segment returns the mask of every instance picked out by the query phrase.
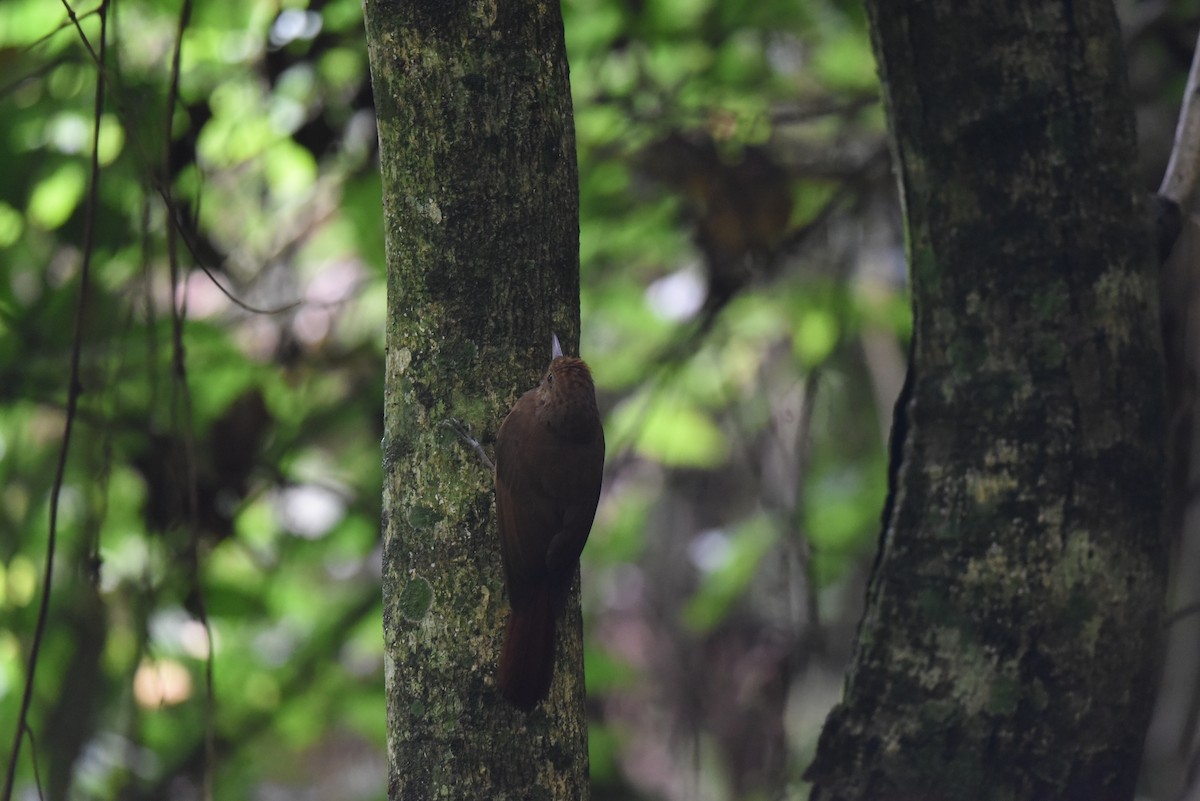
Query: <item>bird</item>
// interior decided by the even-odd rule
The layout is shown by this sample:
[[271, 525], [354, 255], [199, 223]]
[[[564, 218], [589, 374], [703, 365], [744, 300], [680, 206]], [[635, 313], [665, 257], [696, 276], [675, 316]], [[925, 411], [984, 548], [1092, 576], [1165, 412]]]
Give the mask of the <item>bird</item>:
[[498, 429], [495, 446], [495, 493], [502, 560], [511, 610], [505, 632], [497, 680], [502, 695], [516, 707], [528, 713], [547, 695], [553, 673], [556, 620], [563, 608], [597, 509], [602, 482], [605, 442], [591, 374], [584, 360], [563, 355], [557, 336], [552, 336], [552, 360], [540, 383], [518, 399]]

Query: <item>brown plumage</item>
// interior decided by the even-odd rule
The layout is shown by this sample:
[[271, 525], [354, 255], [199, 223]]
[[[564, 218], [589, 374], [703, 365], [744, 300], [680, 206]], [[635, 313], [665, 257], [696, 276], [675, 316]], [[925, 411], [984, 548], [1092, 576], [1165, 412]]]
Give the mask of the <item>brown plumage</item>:
[[502, 557], [511, 609], [500, 662], [499, 683], [502, 694], [514, 705], [528, 712], [547, 694], [553, 671], [555, 620], [562, 609], [596, 511], [602, 479], [604, 440], [591, 374], [583, 360], [562, 356], [555, 338], [554, 357], [541, 383], [521, 396], [503, 422], [497, 435], [495, 484]]

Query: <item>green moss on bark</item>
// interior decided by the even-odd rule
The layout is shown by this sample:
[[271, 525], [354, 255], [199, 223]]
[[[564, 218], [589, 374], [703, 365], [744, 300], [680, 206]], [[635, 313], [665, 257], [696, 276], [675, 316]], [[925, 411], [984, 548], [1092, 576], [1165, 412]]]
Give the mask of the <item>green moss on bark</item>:
[[384, 576], [390, 799], [587, 797], [586, 727], [583, 708], [582, 647], [576, 599], [560, 636], [556, 675], [549, 702], [527, 716], [504, 704], [495, 687], [495, 663], [506, 613], [489, 473], [444, 423], [452, 418], [488, 446], [513, 399], [534, 384], [549, 358], [550, 333], [556, 330], [570, 351], [578, 332], [578, 254], [577, 183], [567, 67], [558, 4], [472, 0], [421, 2], [367, 1], [364, 8], [381, 149], [388, 264], [387, 396], [385, 400]]
[[874, 576], [844, 699], [829, 717], [810, 773], [816, 799], [1130, 799], [1155, 684], [1165, 559], [1162, 537], [1163, 380], [1153, 255], [1133, 189], [1134, 136], [1118, 28], [1110, 2], [1000, 4], [971, 0], [868, 3], [902, 185], [914, 292], [914, 388], [895, 508]]

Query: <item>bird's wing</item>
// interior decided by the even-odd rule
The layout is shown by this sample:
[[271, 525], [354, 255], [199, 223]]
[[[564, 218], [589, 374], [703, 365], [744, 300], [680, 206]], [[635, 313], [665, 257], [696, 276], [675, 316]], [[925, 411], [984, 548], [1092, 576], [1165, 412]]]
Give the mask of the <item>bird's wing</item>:
[[557, 473], [562, 484], [559, 497], [571, 499], [562, 506], [561, 522], [548, 546], [546, 562], [552, 576], [569, 576], [585, 545], [593, 523], [601, 490], [604, 456], [603, 431], [597, 426], [598, 445], [595, 441], [564, 449], [562, 457], [565, 468]]
[[523, 413], [524, 396], [505, 419], [497, 436], [495, 485], [501, 550], [510, 595], [520, 595], [522, 587], [545, 579], [547, 549], [557, 527], [557, 517], [554, 503], [540, 477], [543, 470], [537, 469], [541, 460], [553, 459], [555, 455], [542, 453], [538, 435], [543, 436], [532, 415]]

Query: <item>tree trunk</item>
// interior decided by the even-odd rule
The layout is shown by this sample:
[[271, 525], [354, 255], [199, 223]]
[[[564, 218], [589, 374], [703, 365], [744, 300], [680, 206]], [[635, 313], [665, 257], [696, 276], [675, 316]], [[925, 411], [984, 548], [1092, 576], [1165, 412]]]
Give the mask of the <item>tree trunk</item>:
[[379, 131], [388, 258], [388, 304], [383, 565], [390, 799], [586, 799], [588, 762], [578, 592], [574, 592], [559, 634], [556, 673], [549, 699], [527, 716], [504, 702], [496, 688], [496, 665], [507, 608], [493, 510], [492, 477], [445, 423], [454, 419], [489, 446], [505, 413], [518, 394], [535, 384], [549, 360], [552, 330], [572, 353], [578, 340], [578, 191], [567, 65], [558, 3], [418, 0], [366, 0], [364, 10]]
[[1134, 189], [1135, 139], [1117, 19], [1109, 0], [997, 3], [990, 0], [869, 0], [867, 6], [885, 90], [905, 212], [914, 307], [914, 339], [903, 453], [842, 703], [829, 715], [808, 777], [816, 783], [812, 799], [1130, 799], [1156, 683], [1166, 567], [1161, 524], [1164, 440], [1163, 373], [1153, 252]]

